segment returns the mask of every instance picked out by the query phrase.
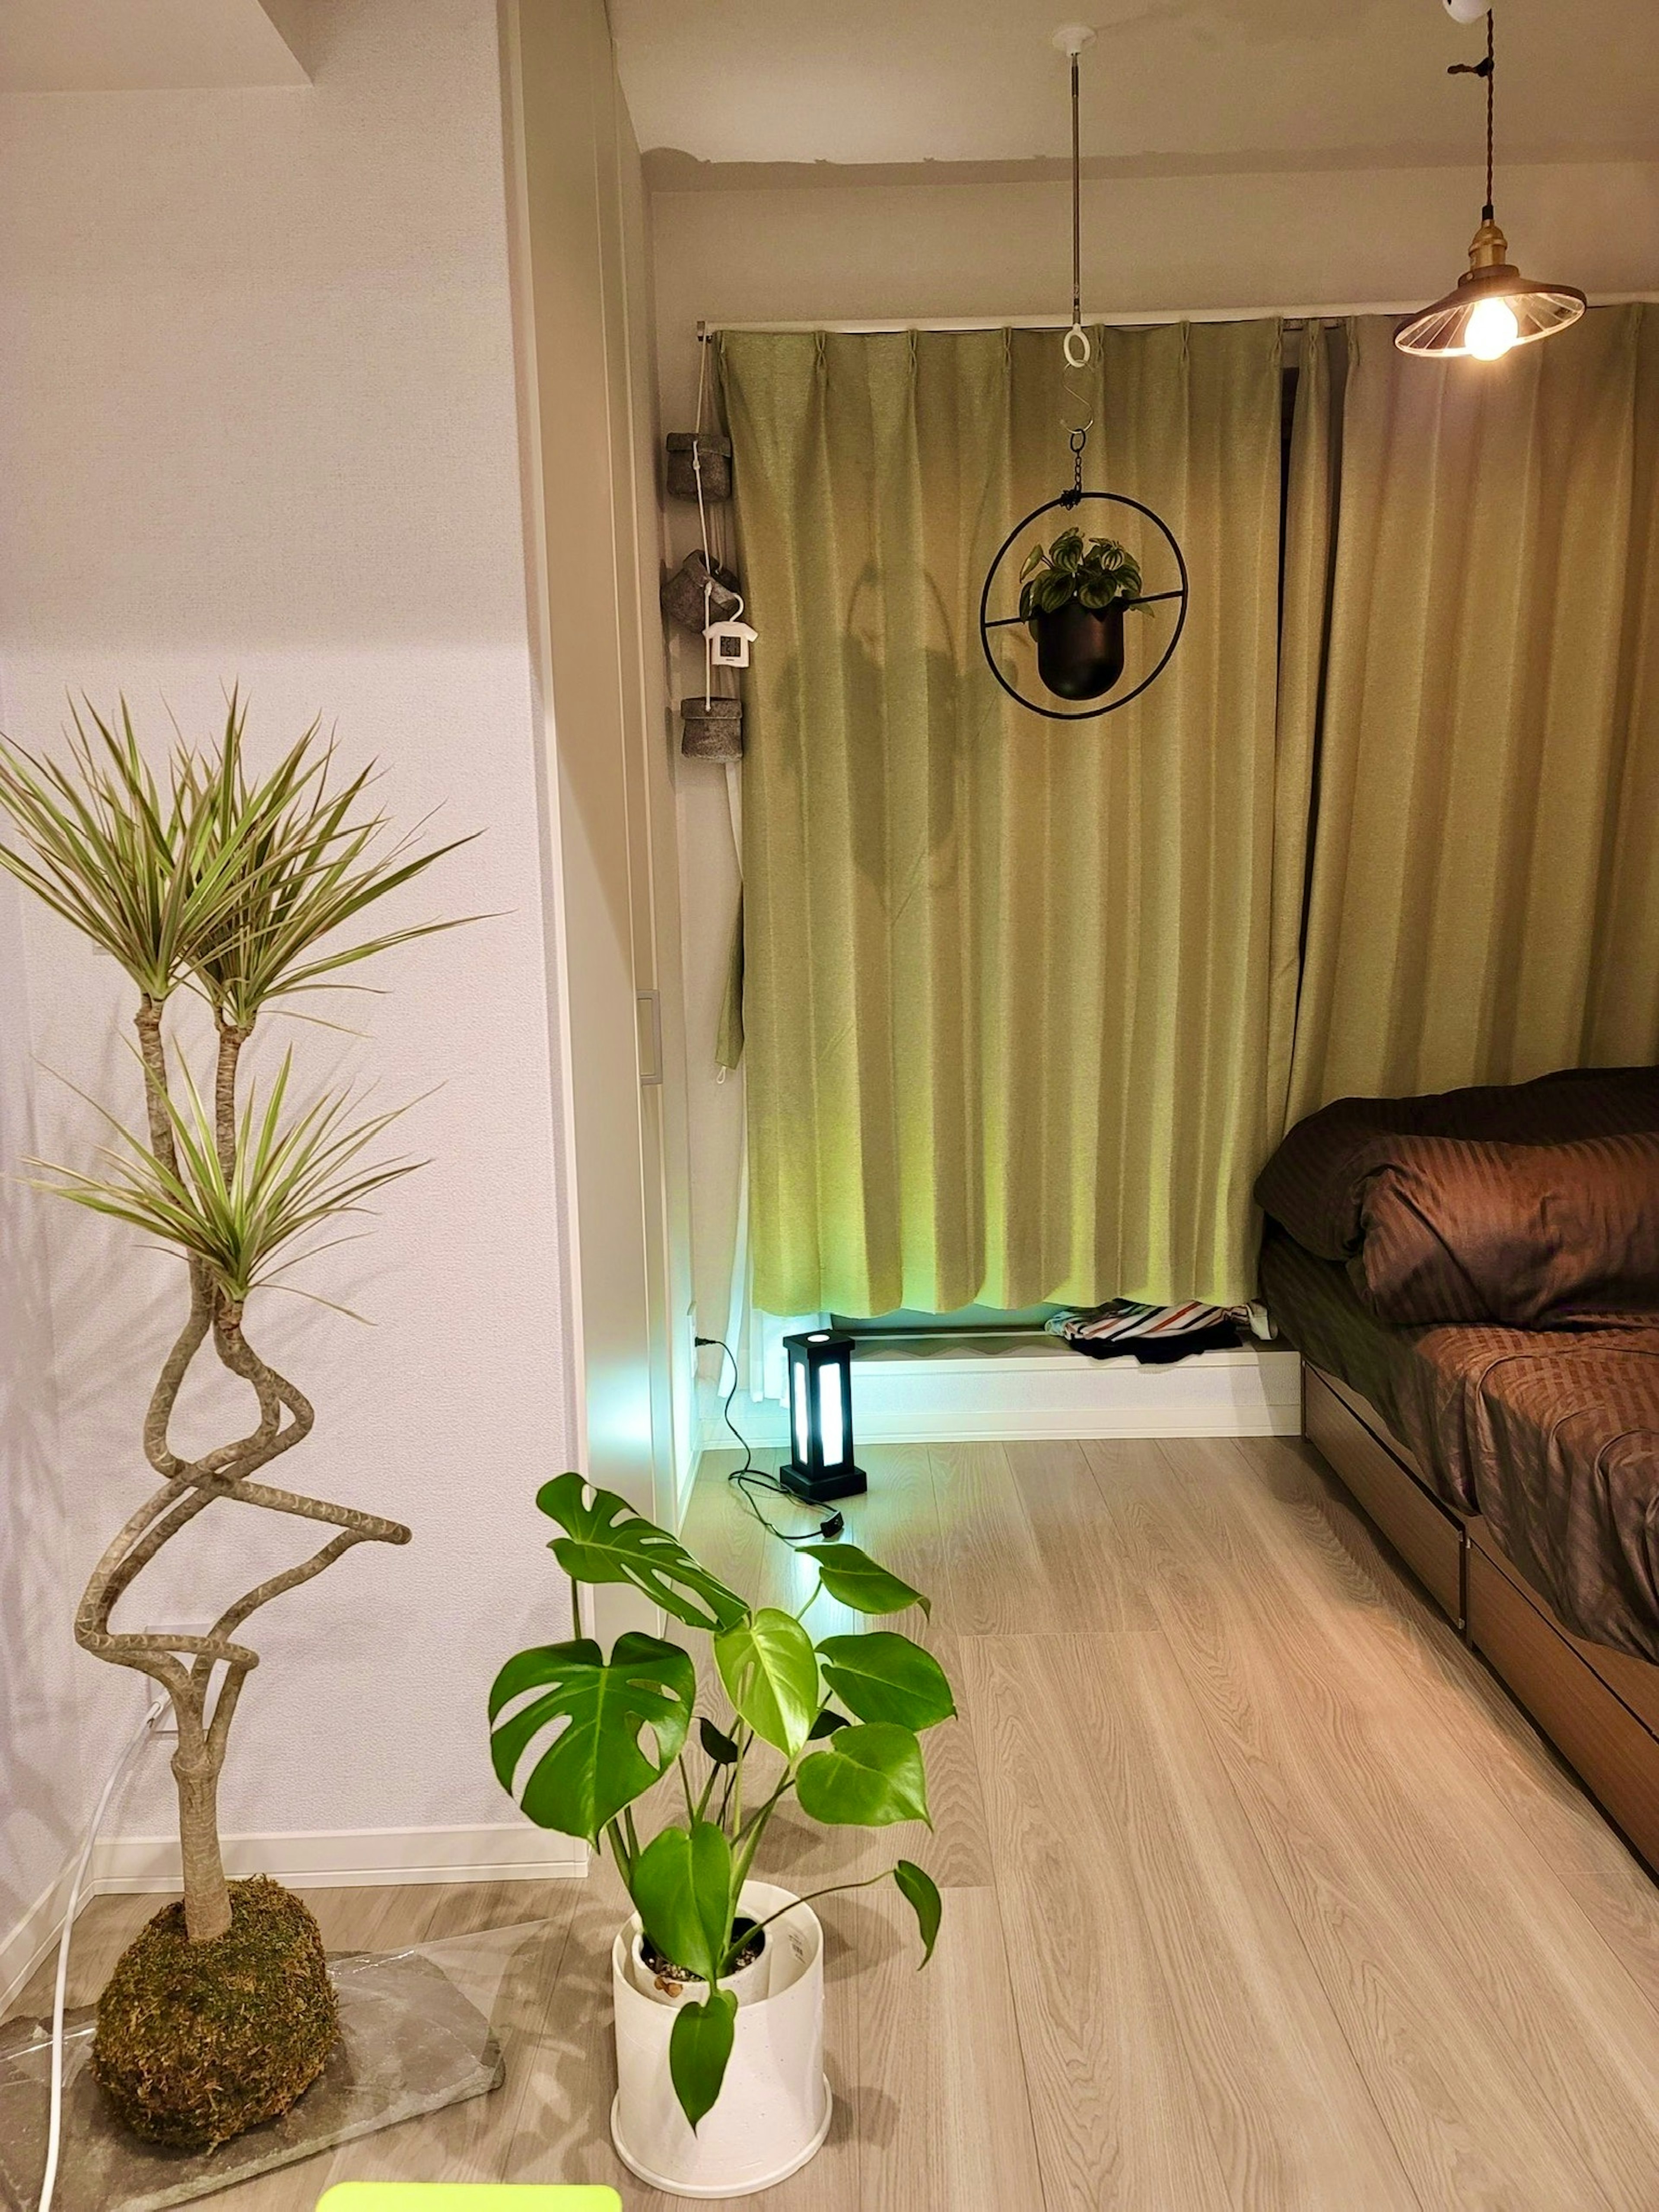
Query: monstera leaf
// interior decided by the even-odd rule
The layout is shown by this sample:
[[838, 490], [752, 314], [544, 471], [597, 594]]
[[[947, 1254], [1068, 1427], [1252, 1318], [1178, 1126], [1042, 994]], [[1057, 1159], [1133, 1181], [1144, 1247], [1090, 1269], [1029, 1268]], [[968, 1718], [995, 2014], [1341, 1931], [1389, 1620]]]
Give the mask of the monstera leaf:
[[853, 1714], [866, 1723], [893, 1723], [918, 1732], [954, 1717], [956, 1710], [949, 1683], [936, 1658], [911, 1639], [896, 1632], [880, 1631], [823, 1638], [817, 1647], [826, 1681]]
[[714, 1987], [700, 2004], [682, 2002], [673, 2023], [670, 2040], [670, 2071], [677, 2097], [694, 2132], [719, 2098], [734, 2041], [738, 2000], [732, 1991]]
[[635, 1866], [630, 1890], [647, 1936], [665, 1959], [714, 1984], [721, 1972], [731, 1935], [732, 1915], [732, 1867], [730, 1844], [722, 1828], [706, 1820], [697, 1820], [688, 1828], [667, 1827], [647, 1845]]
[[714, 1638], [713, 1654], [737, 1715], [763, 1740], [793, 1759], [805, 1745], [821, 1703], [817, 1658], [810, 1638], [793, 1616], [776, 1608], [764, 1608]]
[[893, 1869], [893, 1879], [900, 1892], [914, 1910], [924, 1948], [923, 1967], [931, 1960], [942, 1919], [942, 1900], [937, 1887], [927, 1872], [914, 1863], [900, 1859]]
[[928, 1820], [924, 1765], [920, 1742], [913, 1731], [892, 1723], [875, 1723], [842, 1729], [829, 1739], [828, 1748], [803, 1759], [797, 1773], [797, 1795], [803, 1811], [824, 1824], [879, 1826], [911, 1820]]
[[713, 1632], [733, 1626], [749, 1612], [744, 1601], [698, 1564], [672, 1534], [641, 1516], [617, 1494], [599, 1488], [586, 1501], [584, 1480], [574, 1471], [552, 1479], [538, 1492], [537, 1506], [568, 1533], [550, 1545], [561, 1566], [576, 1581], [587, 1583], [629, 1583], [684, 1625]]
[[917, 1605], [928, 1615], [931, 1611], [929, 1600], [880, 1565], [856, 1546], [843, 1541], [798, 1545], [796, 1553], [816, 1561], [826, 1595], [850, 1609], [870, 1615], [884, 1615]]
[[[531, 1690], [544, 1691], [492, 1728], [491, 1753], [496, 1777], [537, 1825], [596, 1842], [608, 1821], [650, 1787], [678, 1757], [690, 1729], [696, 1687], [693, 1662], [679, 1646], [632, 1632], [619, 1638], [608, 1662], [597, 1643], [584, 1638], [520, 1652], [502, 1668], [492, 1688], [489, 1707], [492, 1725], [512, 1702]], [[520, 1793], [513, 1788], [519, 1765], [534, 1738], [558, 1722], [563, 1728], [532, 1769]]]

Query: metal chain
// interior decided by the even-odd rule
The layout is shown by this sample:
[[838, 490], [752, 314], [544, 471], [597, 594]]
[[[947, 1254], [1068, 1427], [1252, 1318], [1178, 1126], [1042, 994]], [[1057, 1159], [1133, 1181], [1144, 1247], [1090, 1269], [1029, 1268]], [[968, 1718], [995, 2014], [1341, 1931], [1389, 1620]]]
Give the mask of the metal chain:
[[1070, 434], [1069, 443], [1074, 459], [1073, 485], [1070, 492], [1061, 495], [1061, 504], [1070, 509], [1080, 504], [1085, 495], [1083, 480], [1083, 456], [1093, 420], [1090, 423], [1073, 428]]

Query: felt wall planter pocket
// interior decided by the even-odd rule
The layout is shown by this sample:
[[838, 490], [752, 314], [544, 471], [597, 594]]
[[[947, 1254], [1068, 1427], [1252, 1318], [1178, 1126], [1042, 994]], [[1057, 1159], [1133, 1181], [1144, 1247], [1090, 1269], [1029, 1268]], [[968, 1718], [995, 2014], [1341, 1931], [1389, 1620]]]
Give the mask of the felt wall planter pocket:
[[[665, 617], [701, 636], [708, 623], [732, 621], [743, 606], [736, 573], [719, 563], [710, 569], [700, 548], [689, 555], [678, 570], [664, 580], [659, 599]], [[705, 588], [712, 576], [713, 590]]]
[[683, 726], [681, 750], [684, 757], [733, 761], [743, 757], [742, 704], [738, 698], [720, 696], [707, 699], [700, 696], [690, 697], [680, 702]]
[[699, 495], [697, 461], [701, 462], [702, 495], [704, 501], [724, 501], [732, 495], [732, 440], [716, 432], [670, 434], [666, 439], [666, 489], [672, 496], [695, 501]]

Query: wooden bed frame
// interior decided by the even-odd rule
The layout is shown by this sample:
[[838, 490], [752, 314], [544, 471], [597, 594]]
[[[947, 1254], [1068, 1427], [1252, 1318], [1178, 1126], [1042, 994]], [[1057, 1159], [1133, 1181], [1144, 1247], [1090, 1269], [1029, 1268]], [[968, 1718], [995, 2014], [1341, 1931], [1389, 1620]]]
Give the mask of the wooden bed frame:
[[1413, 1457], [1367, 1400], [1339, 1379], [1304, 1361], [1304, 1431], [1468, 1642], [1477, 1649], [1655, 1873], [1659, 1874], [1659, 1667], [1575, 1637], [1498, 1549], [1481, 1519], [1460, 1516], [1435, 1496]]

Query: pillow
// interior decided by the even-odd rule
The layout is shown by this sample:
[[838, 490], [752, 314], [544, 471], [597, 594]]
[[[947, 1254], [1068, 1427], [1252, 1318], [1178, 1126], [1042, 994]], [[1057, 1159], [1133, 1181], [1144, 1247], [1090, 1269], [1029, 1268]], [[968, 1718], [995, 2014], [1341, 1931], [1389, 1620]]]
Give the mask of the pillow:
[[1613, 1314], [1659, 1311], [1659, 1133], [1632, 1133], [1555, 1145], [1512, 1144], [1427, 1136], [1395, 1139], [1388, 1161], [1366, 1177], [1360, 1198], [1362, 1245], [1348, 1268], [1361, 1299], [1379, 1318], [1399, 1324], [1491, 1322], [1528, 1329], [1604, 1321]]
[[1472, 1139], [1520, 1145], [1550, 1145], [1633, 1132], [1659, 1132], [1659, 1068], [1565, 1071], [1521, 1085], [1479, 1086], [1423, 1097], [1403, 1098], [1342, 1098], [1297, 1123], [1264, 1168], [1255, 1186], [1256, 1202], [1310, 1252], [1331, 1260], [1348, 1259], [1358, 1251], [1362, 1237], [1361, 1198], [1369, 1179], [1399, 1154], [1400, 1141], [1411, 1135]]

